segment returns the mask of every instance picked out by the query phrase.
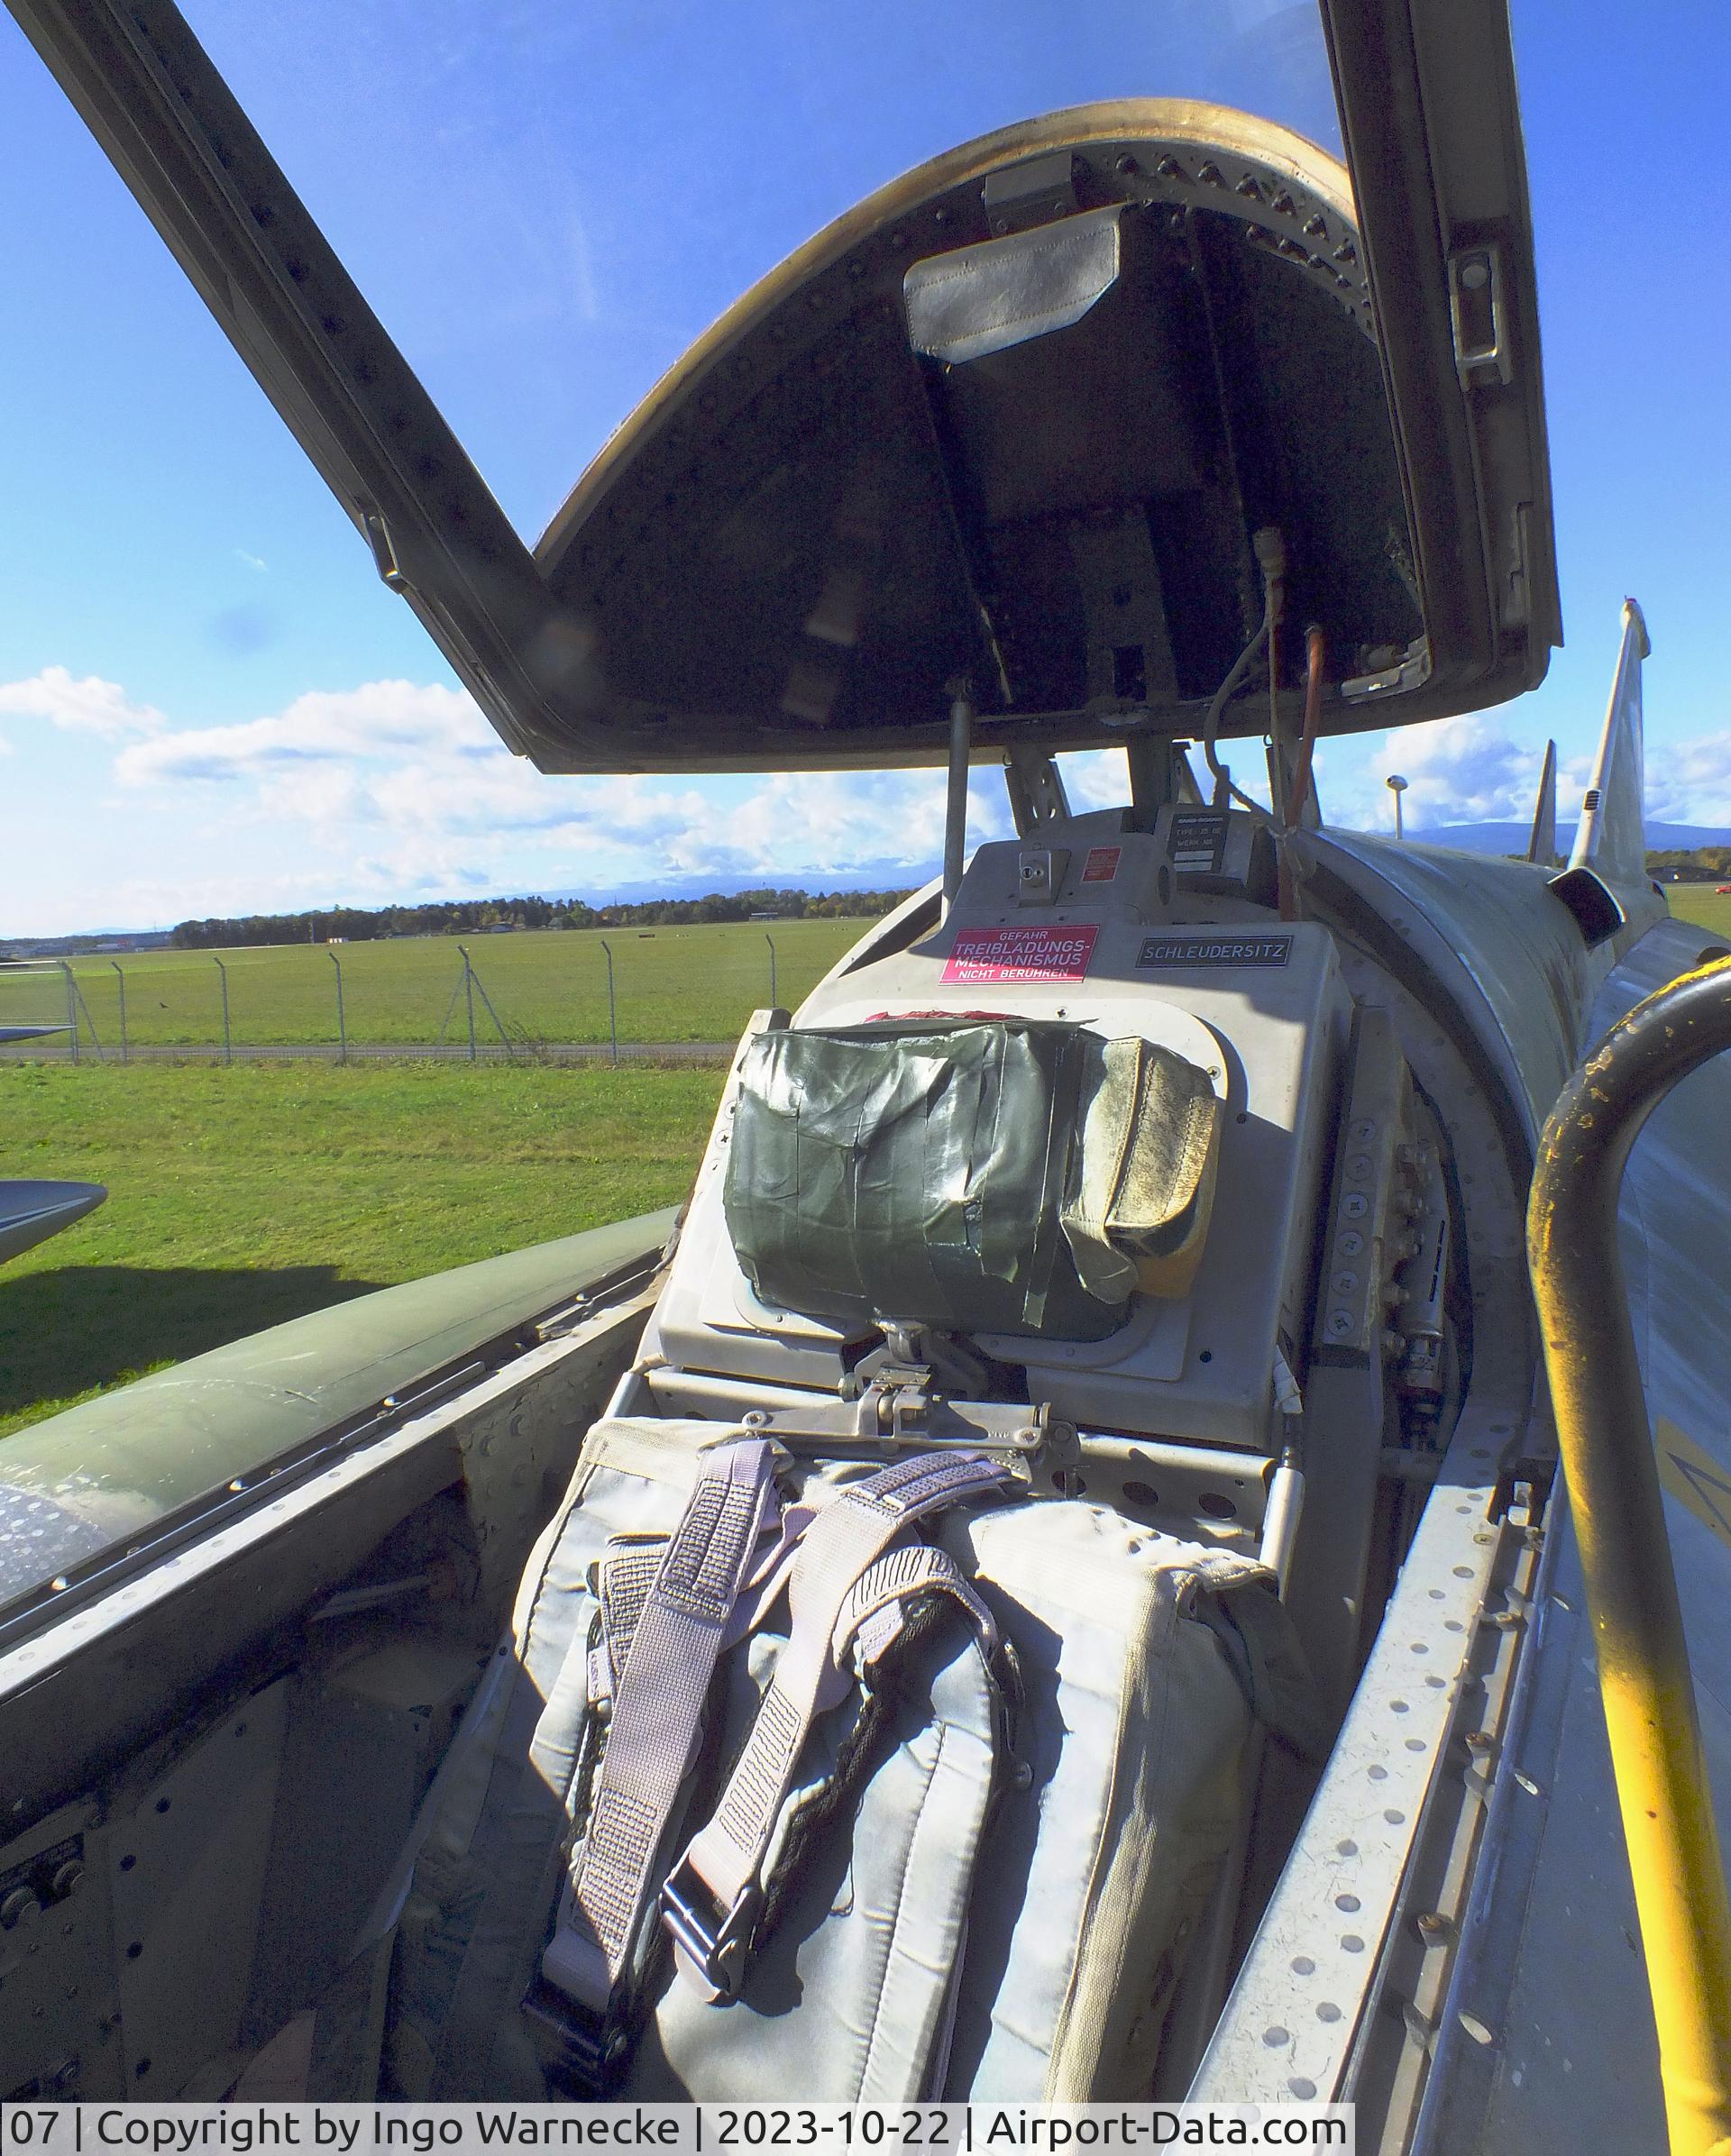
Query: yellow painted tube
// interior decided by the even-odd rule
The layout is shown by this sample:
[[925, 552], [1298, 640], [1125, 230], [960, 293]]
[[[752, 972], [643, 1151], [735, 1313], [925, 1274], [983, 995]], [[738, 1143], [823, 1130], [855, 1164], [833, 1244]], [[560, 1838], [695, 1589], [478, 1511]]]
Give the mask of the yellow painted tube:
[[1731, 1043], [1731, 964], [1688, 974], [1625, 1018], [1562, 1093], [1543, 1134], [1528, 1210], [1528, 1255], [1562, 1460], [1580, 1547], [1621, 1816], [1626, 1834], [1657, 2032], [1671, 2156], [1731, 2156], [1731, 1902], [1718, 1846], [1653, 1448], [1617, 1251], [1617, 1199], [1629, 1150], [1646, 1116], [1675, 1083]]

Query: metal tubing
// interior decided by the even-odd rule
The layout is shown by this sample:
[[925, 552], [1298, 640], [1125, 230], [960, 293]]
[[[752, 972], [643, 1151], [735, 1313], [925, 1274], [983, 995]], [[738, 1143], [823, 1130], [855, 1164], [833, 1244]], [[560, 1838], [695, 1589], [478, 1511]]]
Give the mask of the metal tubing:
[[765, 941], [769, 948], [770, 982], [769, 1002], [772, 1009], [778, 1003], [777, 987], [777, 964], [775, 947], [769, 932], [765, 931]]
[[111, 960], [111, 964], [117, 976], [121, 1056], [123, 1066], [129, 1061], [129, 1050], [125, 992], [125, 980], [124, 971], [117, 960]]
[[616, 1066], [618, 1060], [618, 1047], [613, 956], [606, 939], [601, 938], [601, 945], [607, 965], [609, 1023], [610, 1060]]
[[1629, 1152], [1648, 1115], [1676, 1083], [1731, 1045], [1731, 961], [1685, 974], [1623, 1019], [1563, 1090], [1543, 1133], [1527, 1215], [1528, 1255], [1564, 1468], [1581, 1556], [1609, 1740], [1652, 1992], [1672, 2156], [1699, 2156], [1731, 2145], [1731, 1906], [1717, 1842], [1655, 1456], [1618, 1253], [1617, 1201]]
[[974, 708], [967, 691], [959, 689], [951, 704], [943, 874], [943, 901], [947, 912], [959, 887], [965, 865], [969, 760]]
[[1320, 719], [1325, 662], [1325, 635], [1320, 626], [1313, 625], [1306, 629], [1306, 684], [1302, 729], [1285, 811], [1285, 824], [1289, 830], [1299, 827], [1312, 786], [1314, 755]]
[[65, 979], [70, 1059], [76, 1065], [79, 1061], [78, 1018], [76, 986], [69, 964], [63, 960], [60, 964]]
[[224, 1061], [225, 1065], [232, 1064], [232, 1054], [229, 999], [226, 969], [221, 959], [213, 954], [214, 962], [216, 965], [220, 974], [223, 1024]]
[[465, 997], [469, 1048], [469, 1058], [472, 1063], [478, 1058], [473, 994], [473, 973], [469, 954], [465, 946], [459, 946], [463, 966], [463, 985]]
[[327, 950], [327, 954], [335, 969], [336, 982], [336, 1010], [339, 1041], [339, 1063], [346, 1064], [346, 1035], [343, 978], [341, 963], [335, 950]]
[[1282, 1458], [1270, 1479], [1265, 1506], [1259, 1550], [1260, 1561], [1276, 1573], [1283, 1596], [1289, 1579], [1292, 1556], [1305, 1497], [1305, 1479], [1291, 1449]]

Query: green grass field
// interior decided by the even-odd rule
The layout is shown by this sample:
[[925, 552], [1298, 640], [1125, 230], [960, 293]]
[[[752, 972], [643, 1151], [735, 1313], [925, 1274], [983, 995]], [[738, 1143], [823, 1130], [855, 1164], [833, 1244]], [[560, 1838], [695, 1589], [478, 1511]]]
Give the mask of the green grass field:
[[723, 1077], [714, 1069], [293, 1064], [264, 1066], [29, 1066], [0, 1072], [0, 1174], [105, 1183], [110, 1199], [96, 1213], [0, 1270], [0, 1435], [132, 1376], [355, 1294], [679, 1201], [689, 1187]]
[[[770, 949], [764, 923], [521, 933], [351, 943], [339, 948], [348, 1038], [357, 1043], [413, 1043], [468, 1038], [464, 999], [452, 999], [463, 975], [458, 942], [466, 944], [479, 981], [508, 1029], [528, 1041], [598, 1042], [608, 1039], [606, 939], [614, 960], [619, 1037], [633, 1042], [734, 1041], [754, 1009], [770, 1002]], [[219, 955], [227, 972], [232, 1037], [236, 1044], [336, 1040], [336, 971], [326, 946], [242, 948]], [[221, 972], [210, 953], [166, 951], [124, 955], [128, 1038], [141, 1045], [211, 1044], [222, 1038]], [[783, 1004], [795, 1004], [867, 929], [864, 920], [811, 919], [774, 923], [776, 995]], [[64, 986], [59, 974], [0, 974], [0, 1023], [60, 1022], [66, 1017]], [[120, 982], [110, 959], [73, 960], [74, 973], [105, 1052], [119, 1046]], [[499, 1037], [481, 998], [475, 999], [477, 1031], [482, 1041]]]
[[[110, 1202], [87, 1220], [0, 1271], [0, 1434], [138, 1374], [348, 1296], [678, 1201], [688, 1186], [722, 1079], [717, 1069], [468, 1064], [131, 1066], [87, 1063], [76, 1071], [54, 1061], [0, 1067], [0, 1174], [102, 1181]], [[621, 977], [621, 1036], [639, 1039], [728, 1039], [769, 992], [761, 926], [609, 932]], [[472, 939], [475, 964], [503, 1015], [549, 1039], [604, 1038], [606, 1006], [598, 936], [568, 931]], [[389, 1041], [430, 1038], [459, 969], [454, 943], [435, 939], [343, 947], [351, 1037]], [[319, 1037], [328, 960], [322, 948], [240, 951], [228, 958], [235, 1038], [285, 1042]], [[211, 1040], [221, 1030], [209, 956], [170, 953], [126, 959], [132, 1037], [175, 1044]], [[778, 923], [778, 993], [792, 1002], [864, 931], [861, 922]], [[1731, 896], [1688, 884], [1669, 890], [1673, 913], [1731, 940]], [[113, 971], [87, 959], [77, 969], [100, 1031], [115, 1039]]]
[[1679, 884], [1666, 886], [1666, 893], [1672, 916], [1701, 926], [1731, 942], [1731, 891], [1721, 897], [1711, 884]]

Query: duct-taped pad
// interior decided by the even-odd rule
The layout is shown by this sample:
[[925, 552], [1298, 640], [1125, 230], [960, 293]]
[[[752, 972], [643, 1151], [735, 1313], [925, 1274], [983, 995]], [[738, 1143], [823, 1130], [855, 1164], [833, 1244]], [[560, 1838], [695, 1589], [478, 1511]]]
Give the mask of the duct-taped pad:
[[1131, 1293], [1186, 1293], [1203, 1245], [1213, 1193], [1220, 1112], [1210, 1074], [1182, 1055], [1139, 1037], [1108, 1040], [1076, 1026], [1042, 1020], [991, 1019], [764, 1032], [745, 1055], [726, 1182], [726, 1217], [739, 1264], [765, 1303], [815, 1315], [880, 1322], [915, 1322], [956, 1330], [1098, 1340], [1121, 1324]]

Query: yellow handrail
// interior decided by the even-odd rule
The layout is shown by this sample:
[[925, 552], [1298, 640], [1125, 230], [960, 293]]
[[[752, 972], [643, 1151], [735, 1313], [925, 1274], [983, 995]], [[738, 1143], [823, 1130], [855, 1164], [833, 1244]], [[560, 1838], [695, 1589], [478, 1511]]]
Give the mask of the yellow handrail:
[[1543, 1133], [1527, 1212], [1528, 1256], [1564, 1470], [1580, 1551], [1610, 1747], [1656, 2024], [1671, 2156], [1731, 2156], [1731, 1903], [1718, 1847], [1652, 1435], [1617, 1250], [1617, 1200], [1629, 1151], [1646, 1117], [1676, 1083], [1731, 1044], [1731, 961], [1690, 973], [1637, 1007], [1616, 1027], [1561, 1095]]

